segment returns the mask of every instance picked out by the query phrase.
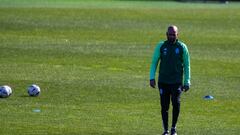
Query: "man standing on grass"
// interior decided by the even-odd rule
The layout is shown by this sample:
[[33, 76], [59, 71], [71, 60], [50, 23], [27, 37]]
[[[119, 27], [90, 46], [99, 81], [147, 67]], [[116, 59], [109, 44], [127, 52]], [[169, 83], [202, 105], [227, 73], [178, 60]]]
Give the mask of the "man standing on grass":
[[155, 89], [156, 84], [155, 77], [155, 73], [159, 62], [160, 62], [159, 71], [158, 82], [158, 86], [160, 95], [161, 107], [161, 111], [164, 131], [163, 135], [169, 135], [168, 126], [168, 113], [170, 101], [171, 100], [173, 108], [172, 115], [172, 120], [171, 135], [177, 135], [176, 130], [176, 126], [180, 110], [180, 96], [182, 91], [188, 91], [190, 86], [190, 59], [188, 50], [186, 45], [182, 42], [178, 40], [178, 28], [173, 25], [168, 27], [166, 34], [168, 40], [163, 41], [158, 44], [157, 45], [154, 52], [150, 72], [150, 86]]

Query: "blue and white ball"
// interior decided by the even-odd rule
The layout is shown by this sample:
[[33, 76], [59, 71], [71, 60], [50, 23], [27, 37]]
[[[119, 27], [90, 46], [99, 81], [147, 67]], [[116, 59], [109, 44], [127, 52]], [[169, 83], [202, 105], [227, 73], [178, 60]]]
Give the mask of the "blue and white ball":
[[39, 95], [41, 91], [40, 92], [40, 87], [38, 85], [34, 84], [33, 84], [27, 88], [27, 93], [28, 91], [29, 96], [35, 96], [33, 97], [39, 96]]
[[12, 91], [11, 87], [10, 87], [6, 85], [2, 86], [0, 88], [0, 98], [5, 98], [9, 97], [12, 93]]

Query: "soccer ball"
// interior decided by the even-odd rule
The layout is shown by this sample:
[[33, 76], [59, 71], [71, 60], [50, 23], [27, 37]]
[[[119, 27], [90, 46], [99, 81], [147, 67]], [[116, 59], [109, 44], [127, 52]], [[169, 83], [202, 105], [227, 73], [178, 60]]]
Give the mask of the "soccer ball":
[[12, 91], [11, 87], [10, 87], [6, 85], [2, 86], [0, 88], [0, 98], [5, 98], [9, 97], [12, 93]]
[[28, 91], [29, 96], [34, 96], [35, 97], [39, 95], [40, 93], [40, 87], [37, 85], [35, 84], [33, 84], [27, 88], [27, 93]]

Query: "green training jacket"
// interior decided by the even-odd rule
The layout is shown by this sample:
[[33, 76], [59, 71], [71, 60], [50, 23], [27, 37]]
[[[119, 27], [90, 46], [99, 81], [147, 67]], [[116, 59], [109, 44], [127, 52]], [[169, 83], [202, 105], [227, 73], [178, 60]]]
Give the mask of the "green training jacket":
[[179, 83], [190, 86], [190, 58], [188, 50], [186, 45], [182, 42], [178, 40], [177, 40], [175, 44], [171, 44], [170, 42], [166, 41], [160, 42], [156, 47], [153, 56], [150, 71], [150, 80], [155, 78], [155, 73], [159, 62], [160, 61], [158, 82], [168, 84], [174, 84]]

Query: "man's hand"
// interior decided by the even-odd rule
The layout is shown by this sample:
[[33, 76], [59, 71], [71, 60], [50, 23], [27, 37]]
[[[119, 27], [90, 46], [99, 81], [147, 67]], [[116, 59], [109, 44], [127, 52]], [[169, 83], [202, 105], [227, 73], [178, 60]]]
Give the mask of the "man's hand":
[[156, 88], [155, 87], [156, 84], [155, 79], [151, 79], [150, 81], [150, 85], [152, 88]]
[[183, 91], [186, 92], [188, 91], [190, 87], [188, 86], [190, 85], [184, 85], [182, 88]]

